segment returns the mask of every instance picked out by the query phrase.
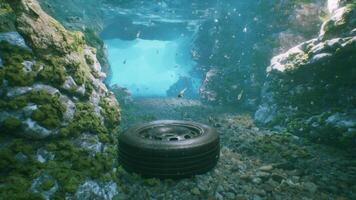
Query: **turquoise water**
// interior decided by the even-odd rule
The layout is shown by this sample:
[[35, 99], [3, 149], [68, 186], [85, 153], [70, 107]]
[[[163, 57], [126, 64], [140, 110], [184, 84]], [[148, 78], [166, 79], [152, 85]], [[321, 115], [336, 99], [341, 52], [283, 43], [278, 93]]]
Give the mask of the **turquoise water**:
[[180, 61], [184, 53], [181, 52], [182, 40], [170, 41], [147, 40], [137, 39], [133, 41], [126, 41], [118, 39], [105, 40], [108, 50], [108, 57], [112, 71], [112, 75], [110, 81], [110, 85], [117, 84], [128, 89], [135, 96], [166, 96], [166, 92], [170, 86], [177, 82], [180, 76], [189, 76], [189, 73], [192, 68], [193, 63], [189, 61], [182, 62]]

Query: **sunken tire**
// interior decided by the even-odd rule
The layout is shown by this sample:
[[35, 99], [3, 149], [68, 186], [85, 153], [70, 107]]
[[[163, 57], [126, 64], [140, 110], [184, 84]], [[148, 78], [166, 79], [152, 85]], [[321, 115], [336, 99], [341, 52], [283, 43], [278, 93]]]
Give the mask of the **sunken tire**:
[[203, 124], [193, 122], [169, 120], [162, 120], [136, 126], [129, 129], [119, 136], [119, 161], [125, 170], [130, 172], [134, 172], [146, 177], [171, 178], [181, 178], [204, 173], [210, 170], [216, 165], [219, 158], [220, 148], [219, 137], [215, 129]]

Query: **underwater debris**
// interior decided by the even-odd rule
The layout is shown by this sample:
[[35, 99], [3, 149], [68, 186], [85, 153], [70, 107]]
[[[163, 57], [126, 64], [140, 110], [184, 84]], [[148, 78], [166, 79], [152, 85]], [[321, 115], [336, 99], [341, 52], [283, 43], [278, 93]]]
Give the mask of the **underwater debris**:
[[140, 38], [141, 32], [140, 30], [136, 35], [136, 38]]
[[183, 88], [185, 89], [181, 90], [177, 96], [179, 98], [183, 98], [186, 90], [187, 90], [187, 88]]
[[142, 124], [131, 128], [120, 134], [118, 139], [119, 143], [119, 161], [123, 168], [129, 172], [139, 173], [145, 177], [170, 178], [180, 178], [191, 177], [192, 175], [203, 174], [214, 168], [218, 161], [220, 153], [220, 147], [219, 136], [215, 129], [206, 125], [196, 122], [173, 120], [160, 120]]
[[244, 92], [244, 90], [241, 90], [241, 91], [238, 96], [237, 99], [239, 102], [241, 100]]

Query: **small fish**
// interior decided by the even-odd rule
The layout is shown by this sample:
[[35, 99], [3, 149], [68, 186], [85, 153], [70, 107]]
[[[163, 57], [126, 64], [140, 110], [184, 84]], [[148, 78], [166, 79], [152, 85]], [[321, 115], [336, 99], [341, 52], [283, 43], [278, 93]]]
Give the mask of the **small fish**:
[[244, 92], [244, 90], [242, 90], [238, 96], [237, 100], [240, 101]]
[[140, 31], [136, 34], [136, 38], [139, 38], [141, 34], [141, 31]]
[[128, 62], [125, 60], [124, 59], [123, 64], [126, 64]]
[[188, 89], [186, 88], [181, 91], [179, 93], [177, 97], [179, 98], [183, 98], [186, 90]]

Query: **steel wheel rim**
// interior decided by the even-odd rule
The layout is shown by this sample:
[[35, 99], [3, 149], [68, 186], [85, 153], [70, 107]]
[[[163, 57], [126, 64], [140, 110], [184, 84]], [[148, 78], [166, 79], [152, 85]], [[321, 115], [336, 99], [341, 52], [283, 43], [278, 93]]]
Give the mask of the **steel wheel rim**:
[[157, 125], [146, 127], [143, 128], [137, 131], [137, 132], [139, 136], [148, 140], [161, 141], [166, 141], [171, 142], [189, 140], [200, 136], [203, 134], [203, 130], [201, 128], [189, 125], [179, 124], [165, 124], [161, 125]]

